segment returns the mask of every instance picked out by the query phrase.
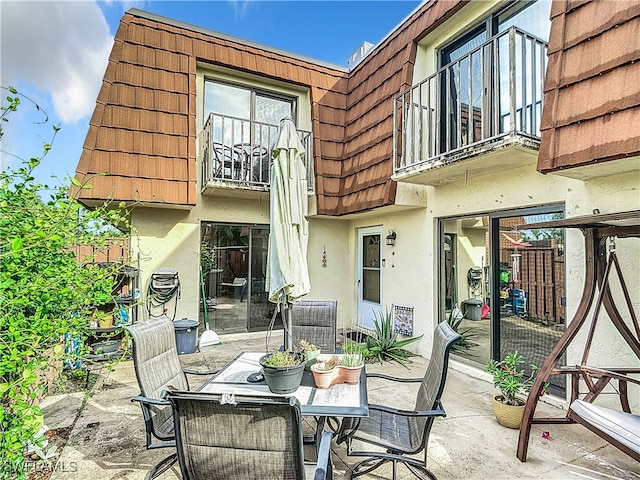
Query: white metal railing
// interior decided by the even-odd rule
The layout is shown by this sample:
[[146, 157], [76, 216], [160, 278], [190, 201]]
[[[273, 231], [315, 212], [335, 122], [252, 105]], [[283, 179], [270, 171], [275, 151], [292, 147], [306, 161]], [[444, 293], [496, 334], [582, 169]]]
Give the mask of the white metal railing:
[[[204, 128], [202, 138], [202, 185], [204, 189], [210, 182], [220, 182], [265, 188], [269, 185], [269, 181], [272, 150], [277, 138], [279, 126], [225, 115], [210, 113]], [[312, 136], [311, 132], [297, 130], [306, 151], [302, 159], [307, 169], [307, 178], [310, 191], [315, 191], [315, 180], [313, 168]]]
[[434, 74], [407, 90], [396, 98], [394, 106], [394, 172], [400, 172], [419, 164], [429, 165], [435, 163], [442, 157], [487, 141], [516, 133], [539, 139], [543, 97], [543, 84], [547, 60], [547, 43], [519, 29], [513, 27], [495, 36], [459, 59], [441, 68]]

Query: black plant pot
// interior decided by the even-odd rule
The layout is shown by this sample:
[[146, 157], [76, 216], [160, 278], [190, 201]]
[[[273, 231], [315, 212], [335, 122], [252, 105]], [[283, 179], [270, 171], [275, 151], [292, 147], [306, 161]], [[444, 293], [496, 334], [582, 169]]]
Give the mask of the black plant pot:
[[262, 367], [266, 383], [272, 393], [277, 394], [286, 394], [295, 392], [298, 388], [302, 380], [305, 366], [304, 358], [301, 359], [301, 363], [295, 366], [283, 367], [274, 367], [265, 365], [264, 361], [271, 355], [268, 354], [260, 358], [260, 363]]

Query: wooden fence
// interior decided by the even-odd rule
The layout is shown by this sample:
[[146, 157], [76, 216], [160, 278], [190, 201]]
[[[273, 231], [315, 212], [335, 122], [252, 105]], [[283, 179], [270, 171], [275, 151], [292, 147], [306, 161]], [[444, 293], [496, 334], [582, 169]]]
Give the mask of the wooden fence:
[[527, 295], [527, 309], [529, 317], [535, 317], [548, 322], [564, 324], [566, 316], [565, 309], [565, 293], [564, 289], [565, 281], [564, 256], [561, 248], [554, 241], [548, 241], [548, 246], [540, 245], [546, 242], [535, 242], [534, 246], [517, 248], [511, 247], [501, 247], [501, 262], [506, 263], [510, 266], [513, 276], [513, 267], [514, 255], [519, 254], [519, 273], [516, 284], [515, 278], [511, 278], [511, 288], [523, 290]]
[[92, 262], [97, 263], [111, 263], [128, 264], [130, 261], [130, 237], [115, 237], [107, 240], [106, 247], [97, 247], [94, 245], [76, 245], [71, 249], [75, 254], [78, 261], [83, 264]]

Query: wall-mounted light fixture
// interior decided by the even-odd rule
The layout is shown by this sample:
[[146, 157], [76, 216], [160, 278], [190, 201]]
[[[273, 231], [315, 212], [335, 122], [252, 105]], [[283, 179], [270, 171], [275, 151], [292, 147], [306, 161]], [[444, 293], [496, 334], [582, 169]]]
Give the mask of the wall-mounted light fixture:
[[392, 246], [396, 244], [395, 243], [397, 236], [395, 232], [391, 229], [390, 229], [388, 234], [386, 237], [386, 245]]

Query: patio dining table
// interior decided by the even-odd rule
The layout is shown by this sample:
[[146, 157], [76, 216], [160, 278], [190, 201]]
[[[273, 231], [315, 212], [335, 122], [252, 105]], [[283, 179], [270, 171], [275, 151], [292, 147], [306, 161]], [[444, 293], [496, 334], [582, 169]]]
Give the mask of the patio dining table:
[[[346, 417], [361, 418], [369, 416], [365, 367], [363, 367], [358, 385], [351, 385], [344, 383], [333, 384], [328, 389], [319, 389], [315, 387], [313, 376], [310, 371], [305, 371], [300, 387], [294, 392], [284, 396], [294, 396], [299, 400], [302, 416], [314, 416], [318, 421], [317, 435], [322, 433], [327, 417]], [[264, 381], [256, 383], [252, 383], [247, 380], [250, 375], [261, 370], [259, 359], [265, 354], [258, 352], [244, 352], [239, 355], [201, 387], [200, 391], [222, 394], [253, 395], [273, 395]]]

